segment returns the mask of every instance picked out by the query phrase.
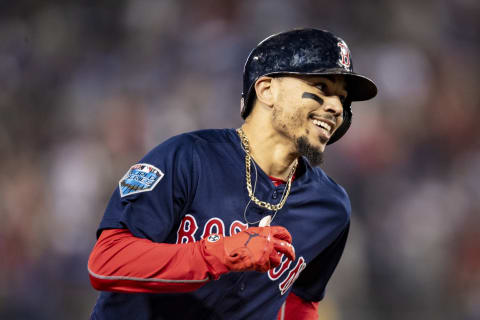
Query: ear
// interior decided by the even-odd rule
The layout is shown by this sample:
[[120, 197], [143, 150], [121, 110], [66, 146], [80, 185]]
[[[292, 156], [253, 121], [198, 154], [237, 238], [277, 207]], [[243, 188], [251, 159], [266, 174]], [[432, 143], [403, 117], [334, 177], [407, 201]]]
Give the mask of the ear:
[[268, 106], [272, 106], [274, 101], [274, 98], [272, 90], [272, 82], [273, 78], [265, 76], [261, 76], [255, 83], [255, 88], [257, 100]]

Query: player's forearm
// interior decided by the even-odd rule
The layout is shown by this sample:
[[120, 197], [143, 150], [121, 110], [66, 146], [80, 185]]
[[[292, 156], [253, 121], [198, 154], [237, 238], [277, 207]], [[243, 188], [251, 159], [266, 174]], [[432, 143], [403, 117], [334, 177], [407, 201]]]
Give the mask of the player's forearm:
[[89, 258], [88, 267], [91, 283], [95, 289], [104, 291], [157, 293], [168, 292], [186, 292], [196, 290], [210, 280], [209, 268], [208, 264], [200, 254], [198, 247], [199, 243], [177, 244], [170, 244], [156, 243], [148, 240], [135, 237], [126, 229], [116, 229], [112, 230], [104, 230], [97, 242]]
[[293, 261], [295, 257], [291, 236], [285, 228], [278, 226], [268, 227], [253, 227], [228, 237], [221, 235], [215, 234], [199, 241], [182, 244], [176, 244], [156, 243], [148, 240], [135, 237], [126, 229], [104, 230], [97, 242], [90, 256], [88, 267], [92, 286], [97, 289], [106, 291], [159, 293], [164, 292], [186, 292], [196, 290], [211, 279], [217, 280], [222, 274], [229, 272], [257, 271], [264, 272], [279, 265], [281, 261], [281, 255], [284, 254]]

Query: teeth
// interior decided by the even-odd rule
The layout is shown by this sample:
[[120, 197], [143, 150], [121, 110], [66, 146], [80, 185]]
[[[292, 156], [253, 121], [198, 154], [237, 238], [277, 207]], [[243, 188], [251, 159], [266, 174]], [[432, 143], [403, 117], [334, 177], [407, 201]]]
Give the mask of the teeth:
[[316, 125], [328, 131], [329, 133], [331, 130], [331, 126], [324, 122], [320, 120], [315, 119], [314, 118], [313, 123]]

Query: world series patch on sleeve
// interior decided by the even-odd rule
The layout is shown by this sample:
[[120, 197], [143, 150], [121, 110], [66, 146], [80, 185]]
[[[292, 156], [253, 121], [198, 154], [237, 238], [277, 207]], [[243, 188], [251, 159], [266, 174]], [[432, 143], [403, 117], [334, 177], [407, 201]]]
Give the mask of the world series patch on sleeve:
[[119, 186], [120, 192], [121, 197], [137, 193], [149, 191], [153, 190], [158, 183], [164, 176], [163, 172], [154, 166], [153, 165], [141, 163], [139, 164], [133, 165], [119, 182]]

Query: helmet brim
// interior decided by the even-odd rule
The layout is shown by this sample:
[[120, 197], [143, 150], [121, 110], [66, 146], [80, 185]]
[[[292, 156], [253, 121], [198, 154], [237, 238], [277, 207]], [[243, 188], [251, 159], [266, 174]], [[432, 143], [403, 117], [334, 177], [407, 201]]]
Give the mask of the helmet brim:
[[348, 99], [351, 101], [365, 101], [374, 98], [377, 94], [378, 90], [376, 84], [369, 78], [359, 74], [340, 69], [336, 70], [335, 69], [313, 74], [326, 75], [344, 75], [346, 83], [346, 88], [348, 95]]
[[365, 101], [374, 98], [377, 94], [378, 90], [376, 84], [372, 80], [365, 76], [339, 68], [337, 69], [321, 70], [310, 72], [276, 72], [265, 74], [265, 76], [296, 75], [309, 76], [309, 75], [313, 76], [332, 75], [344, 75], [346, 83], [346, 88], [348, 95], [348, 99], [351, 101]]

